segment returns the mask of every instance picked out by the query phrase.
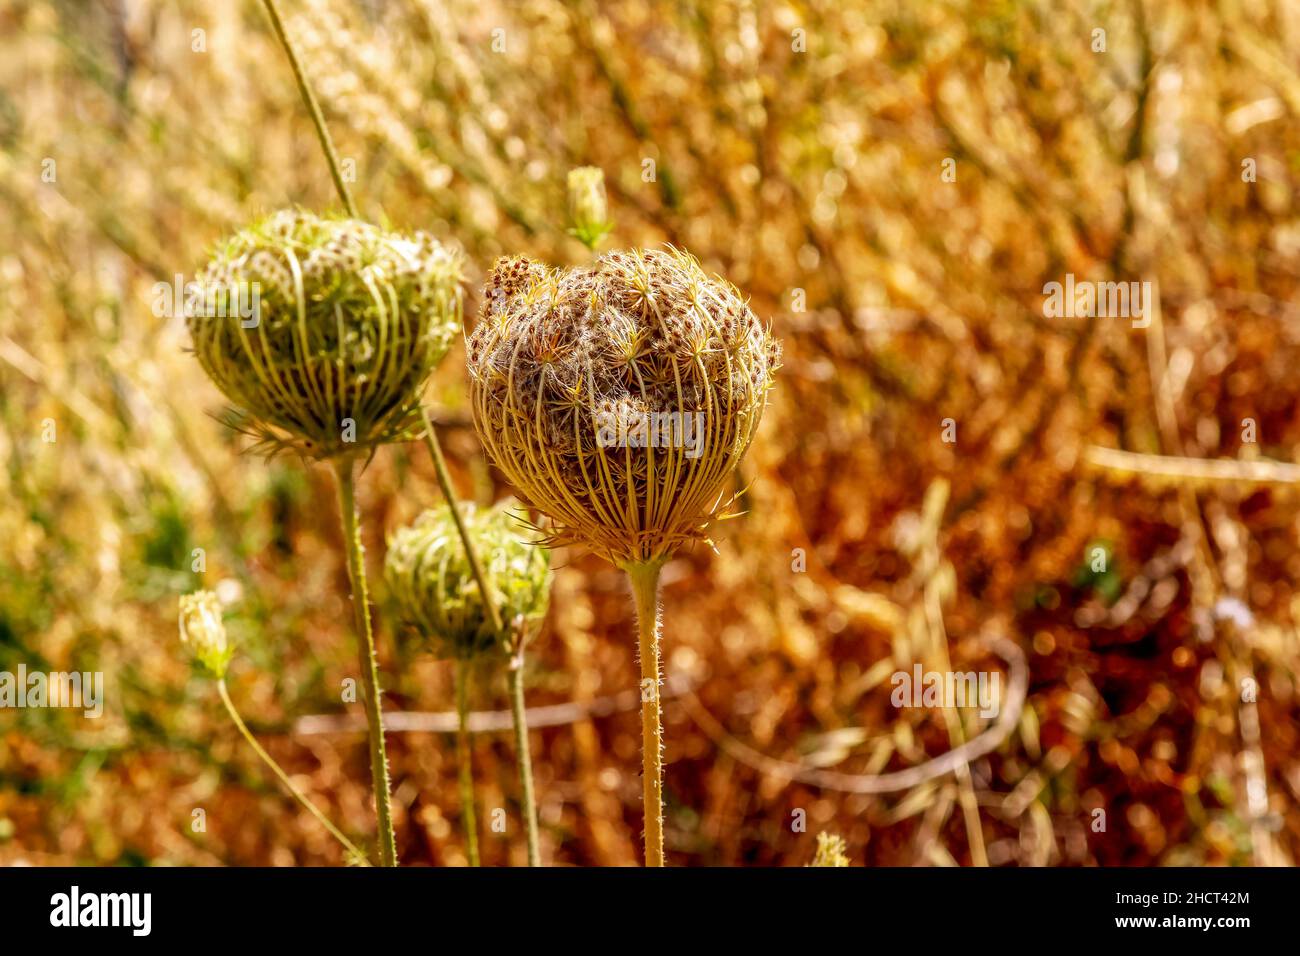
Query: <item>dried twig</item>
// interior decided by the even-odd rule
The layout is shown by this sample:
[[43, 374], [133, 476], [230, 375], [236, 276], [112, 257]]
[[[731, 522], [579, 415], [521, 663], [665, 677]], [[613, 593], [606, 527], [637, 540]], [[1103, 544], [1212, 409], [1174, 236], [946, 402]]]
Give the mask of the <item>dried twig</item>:
[[1097, 446], [1087, 446], [1085, 460], [1095, 467], [1123, 474], [1149, 476], [1174, 482], [1188, 482], [1195, 485], [1228, 482], [1251, 484], [1300, 484], [1300, 466], [1271, 460], [1204, 459], [1184, 457], [1142, 454]]
[[1018, 724], [1026, 698], [1029, 669], [1023, 653], [1012, 641], [1000, 638], [990, 642], [989, 647], [1008, 664], [1010, 673], [1007, 698], [1002, 704], [997, 721], [977, 737], [922, 764], [897, 772], [882, 774], [851, 774], [814, 768], [769, 757], [749, 747], [730, 735], [708, 711], [693, 692], [684, 693], [681, 698], [690, 716], [717, 745], [736, 760], [769, 776], [796, 781], [827, 790], [864, 794], [877, 794], [903, 791], [948, 774], [993, 751], [1007, 739]]
[[[560, 726], [592, 718], [640, 709], [640, 689], [635, 689], [586, 701], [527, 708], [527, 723], [530, 728]], [[388, 733], [412, 732], [456, 733], [458, 721], [456, 711], [440, 712], [391, 712], [385, 714], [385, 728]], [[296, 735], [315, 735], [360, 732], [367, 728], [364, 720], [360, 715], [347, 714], [343, 715], [310, 715], [297, 719], [291, 731]], [[467, 719], [467, 728], [472, 733], [500, 732], [512, 729], [511, 710], [471, 711]], [[665, 678], [661, 696], [666, 698], [676, 697], [690, 690], [690, 681], [679, 675]]]

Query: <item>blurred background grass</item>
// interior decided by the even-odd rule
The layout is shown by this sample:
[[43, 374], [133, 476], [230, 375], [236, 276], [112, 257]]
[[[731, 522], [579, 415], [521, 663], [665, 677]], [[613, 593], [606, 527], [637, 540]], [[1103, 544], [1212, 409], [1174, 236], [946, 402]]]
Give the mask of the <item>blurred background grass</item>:
[[[1300, 8], [1284, 1], [811, 3], [283, 0], [286, 22], [317, 86], [363, 215], [459, 242], [481, 275], [504, 252], [576, 264], [586, 251], [565, 232], [564, 174], [578, 164], [605, 170], [618, 246], [677, 243], [737, 284], [785, 342], [786, 362], [759, 438], [738, 479], [748, 513], [665, 570], [667, 670], [682, 695], [667, 704], [666, 841], [673, 864], [806, 864], [823, 829], [843, 835], [853, 864], [1291, 864], [1300, 845], [1298, 505], [1292, 484], [1167, 484], [1086, 467], [1089, 444], [1154, 454], [1296, 461], [1300, 324]], [[57, 710], [0, 710], [0, 862], [121, 864], [340, 863], [338, 848], [276, 786], [221, 716], [213, 689], [178, 651], [176, 596], [201, 585], [221, 591], [239, 644], [231, 692], [266, 745], [351, 835], [371, 831], [364, 733], [303, 733], [304, 715], [361, 716], [339, 697], [355, 657], [332, 491], [324, 469], [252, 458], [210, 417], [222, 404], [187, 349], [182, 321], [154, 314], [154, 283], [191, 278], [213, 242], [259, 213], [293, 203], [324, 209], [335, 201], [315, 137], [258, 2], [0, 2], [0, 669], [103, 670], [108, 694], [103, 719]], [[576, 703], [578, 719], [533, 731], [545, 859], [560, 864], [633, 864], [640, 856], [638, 716], [586, 705], [637, 686], [626, 586], [602, 561], [561, 552], [551, 616], [530, 657], [529, 705]], [[987, 637], [1007, 636], [1029, 662], [1029, 699], [1011, 734], [966, 771], [876, 796], [809, 786], [755, 766], [754, 754], [862, 775], [912, 768], [986, 728], [978, 714], [892, 708], [888, 675], [949, 653], [955, 669], [1002, 669]], [[391, 735], [399, 848], [406, 863], [463, 863], [451, 738], [431, 731]], [[426, 451], [413, 445], [383, 449], [363, 478], [361, 502], [378, 607], [384, 533], [439, 499]], [[1158, 282], [1163, 321], [1145, 332], [1120, 319], [1044, 319], [1041, 287], [1065, 277]], [[380, 655], [390, 711], [450, 711], [450, 672], [380, 618]], [[461, 489], [485, 500], [507, 493], [486, 466], [468, 420], [459, 350], [429, 389]], [[509, 734], [482, 733], [475, 746], [483, 817], [505, 808], [509, 832], [483, 834], [486, 864], [523, 863]], [[487, 683], [475, 706], [504, 708], [504, 689]]]

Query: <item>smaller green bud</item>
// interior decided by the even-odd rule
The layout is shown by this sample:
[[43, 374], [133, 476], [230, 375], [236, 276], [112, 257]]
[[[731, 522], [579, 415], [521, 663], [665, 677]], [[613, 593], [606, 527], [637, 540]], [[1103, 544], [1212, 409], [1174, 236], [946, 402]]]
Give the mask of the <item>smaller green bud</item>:
[[568, 232], [577, 238], [593, 251], [604, 236], [612, 230], [613, 223], [609, 222], [603, 171], [596, 167], [578, 167], [570, 171], [567, 178], [569, 215], [572, 225]]
[[522, 522], [507, 509], [518, 502], [508, 501], [485, 511], [466, 504], [461, 514], [494, 595], [502, 625], [500, 633], [493, 629], [451, 513], [446, 505], [426, 511], [410, 525], [395, 532], [389, 539], [384, 576], [402, 621], [427, 640], [441, 656], [462, 659], [517, 654], [530, 631], [544, 619], [549, 599], [549, 553], [521, 533]]
[[219, 600], [214, 592], [204, 590], [181, 596], [179, 607], [179, 633], [182, 644], [191, 650], [197, 660], [217, 679], [223, 679], [233, 652], [226, 635]]

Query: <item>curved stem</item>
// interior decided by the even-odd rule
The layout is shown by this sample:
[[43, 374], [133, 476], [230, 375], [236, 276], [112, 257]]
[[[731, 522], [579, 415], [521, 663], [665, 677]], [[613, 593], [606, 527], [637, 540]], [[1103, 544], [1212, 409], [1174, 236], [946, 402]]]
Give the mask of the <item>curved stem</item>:
[[457, 657], [455, 664], [455, 692], [458, 717], [457, 746], [460, 791], [462, 807], [462, 820], [465, 832], [467, 857], [470, 866], [476, 867], [480, 865], [478, 845], [472, 770], [472, 761], [467, 724], [468, 711], [467, 692], [469, 661]]
[[[458, 532], [474, 577], [481, 594], [490, 625], [496, 633], [504, 635], [504, 627], [491, 583], [484, 571], [476, 546], [463, 520], [439, 439], [426, 408], [421, 407], [426, 440], [432, 457], [438, 482]], [[536, 804], [524, 706], [522, 678], [522, 645], [511, 663], [508, 675], [519, 773], [521, 785], [521, 802], [526, 828], [529, 867], [540, 866], [540, 856]]]
[[340, 163], [318, 102], [309, 84], [302, 66], [284, 28], [275, 0], [262, 0], [278, 39], [287, 56], [301, 96], [311, 116], [322, 148], [325, 154], [336, 189], [350, 217], [359, 218], [356, 206], [341, 173]]
[[537, 815], [525, 705], [523, 682], [523, 658], [522, 651], [510, 662], [507, 676], [510, 694], [513, 724], [521, 789], [521, 802], [526, 828], [528, 863], [530, 867], [540, 866], [540, 852]]
[[377, 666], [368, 599], [368, 590], [356, 510], [354, 482], [354, 462], [350, 458], [337, 461], [335, 469], [338, 487], [342, 527], [352, 590], [358, 641], [358, 659], [364, 690], [363, 697], [369, 731], [372, 781], [375, 795], [382, 866], [396, 866], [397, 858], [392, 819], [388, 768], [384, 738]]
[[489, 620], [494, 632], [500, 634], [504, 631], [494, 592], [485, 574], [475, 546], [462, 518], [457, 498], [450, 480], [450, 476], [440, 442], [426, 408], [421, 405], [421, 413], [425, 430], [425, 437], [431, 453], [438, 482], [455, 524], [476, 582], [479, 588]]
[[294, 798], [320, 822], [325, 829], [348, 851], [350, 858], [366, 866], [371, 865], [366, 855], [341, 832], [334, 825], [315, 804], [310, 801], [291, 781], [288, 775], [259, 743], [249, 730], [236, 709], [230, 696], [224, 679], [218, 679], [217, 684], [220, 696], [231, 719], [244, 738], [266, 765], [270, 768]]
[[626, 569], [632, 588], [638, 622], [639, 652], [641, 670], [643, 791], [645, 862], [646, 867], [664, 867], [662, 779], [662, 733], [660, 713], [660, 624], [658, 589], [661, 562], [628, 565]]

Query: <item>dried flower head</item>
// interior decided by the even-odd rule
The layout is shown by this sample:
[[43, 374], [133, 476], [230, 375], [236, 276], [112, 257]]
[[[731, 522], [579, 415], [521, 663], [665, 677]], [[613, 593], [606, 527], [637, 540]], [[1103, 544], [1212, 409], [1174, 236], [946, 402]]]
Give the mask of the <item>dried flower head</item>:
[[551, 518], [550, 544], [581, 542], [620, 566], [660, 562], [685, 542], [704, 539], [707, 525], [727, 507], [726, 482], [753, 440], [779, 360], [779, 345], [730, 283], [705, 274], [693, 256], [672, 250], [611, 252], [589, 267], [552, 271], [524, 258], [500, 259], [487, 285], [480, 324], [467, 341], [475, 424], [490, 456], [527, 502]]
[[467, 659], [494, 653], [515, 654], [532, 628], [539, 624], [547, 610], [550, 580], [548, 552], [522, 533], [522, 521], [508, 510], [516, 502], [506, 501], [487, 511], [463, 504], [462, 518], [484, 565], [505, 632], [494, 632], [452, 515], [446, 505], [424, 512], [410, 525], [395, 532], [389, 539], [385, 568], [386, 580], [403, 622], [432, 643], [440, 656]]
[[[290, 445], [313, 457], [328, 458], [407, 438], [419, 429], [419, 393], [429, 373], [446, 353], [461, 322], [462, 256], [425, 234], [398, 235], [356, 220], [321, 218], [297, 209], [274, 213], [224, 242], [198, 279], [200, 308], [186, 310], [196, 354], [207, 373], [237, 408], [241, 424], [272, 450]], [[252, 315], [232, 314], [223, 304], [251, 299], [256, 306]]]
[[568, 205], [571, 224], [570, 232], [590, 249], [594, 249], [600, 241], [612, 228], [612, 224], [608, 219], [608, 214], [603, 171], [597, 167], [578, 167], [570, 171], [567, 178]]
[[179, 603], [179, 633], [182, 644], [191, 650], [197, 660], [218, 680], [224, 677], [233, 649], [228, 642], [223, 622], [221, 606], [216, 594], [210, 591], [202, 590], [182, 596]]

